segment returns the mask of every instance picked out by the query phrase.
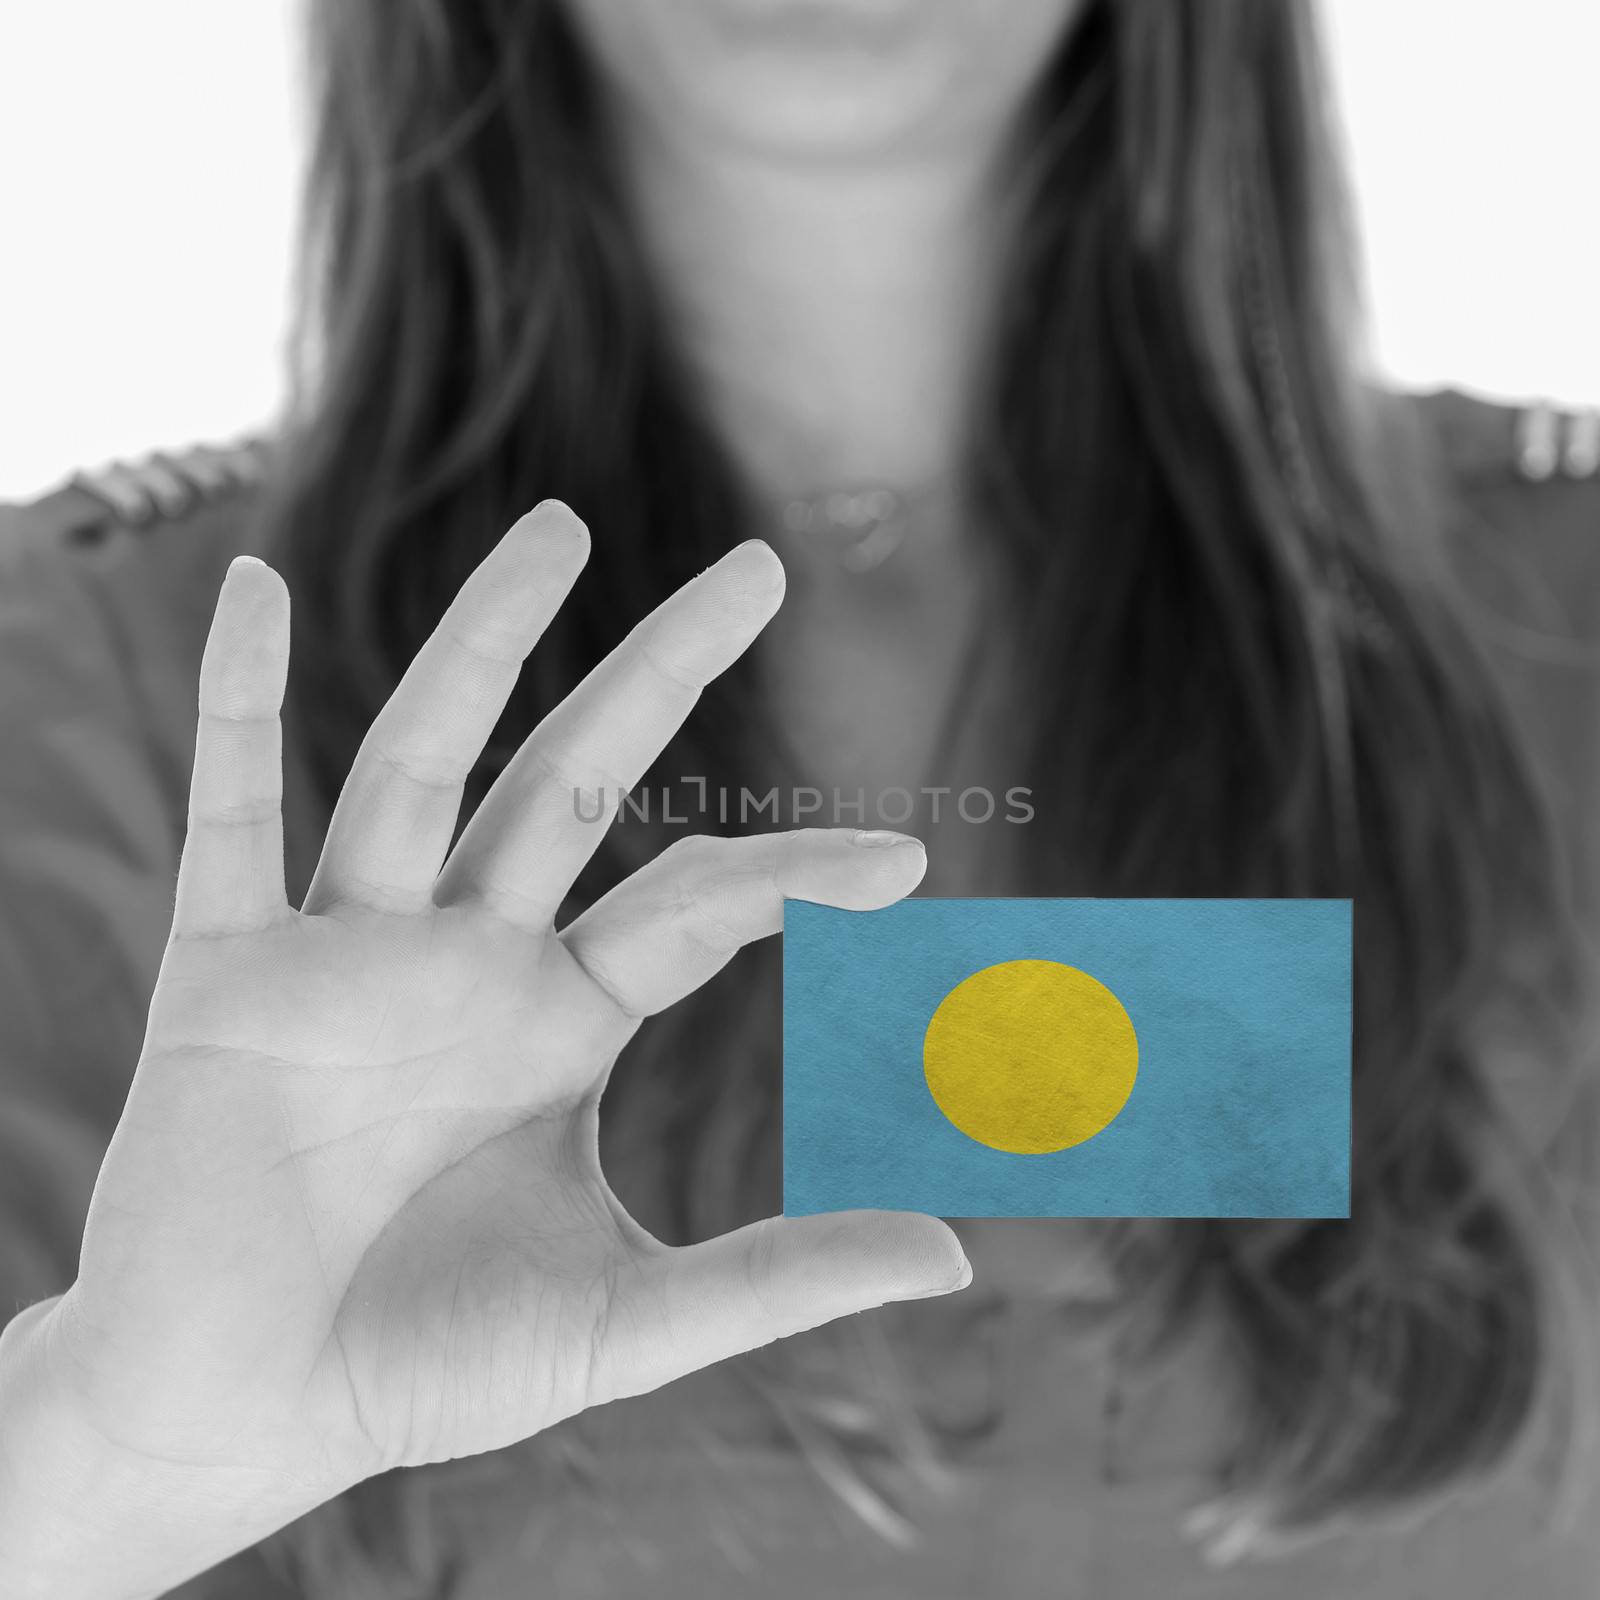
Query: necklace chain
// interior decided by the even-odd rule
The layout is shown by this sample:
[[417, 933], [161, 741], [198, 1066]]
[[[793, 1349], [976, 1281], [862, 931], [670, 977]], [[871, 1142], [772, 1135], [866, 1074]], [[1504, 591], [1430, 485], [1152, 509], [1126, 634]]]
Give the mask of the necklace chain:
[[908, 498], [883, 484], [849, 489], [835, 489], [815, 496], [791, 498], [783, 507], [783, 523], [790, 532], [828, 547], [838, 562], [851, 572], [864, 573], [884, 563], [905, 541], [910, 519]]

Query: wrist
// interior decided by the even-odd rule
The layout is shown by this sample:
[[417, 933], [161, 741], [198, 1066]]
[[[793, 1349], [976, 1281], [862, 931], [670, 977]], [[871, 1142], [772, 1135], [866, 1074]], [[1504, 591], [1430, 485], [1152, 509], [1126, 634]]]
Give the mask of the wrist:
[[148, 1600], [250, 1545], [311, 1508], [320, 1496], [288, 1497], [280, 1480], [265, 1484], [257, 1476], [153, 1459], [120, 1446], [93, 1422], [55, 1349], [64, 1297], [27, 1308], [0, 1332], [0, 1571], [8, 1598], [31, 1600]]

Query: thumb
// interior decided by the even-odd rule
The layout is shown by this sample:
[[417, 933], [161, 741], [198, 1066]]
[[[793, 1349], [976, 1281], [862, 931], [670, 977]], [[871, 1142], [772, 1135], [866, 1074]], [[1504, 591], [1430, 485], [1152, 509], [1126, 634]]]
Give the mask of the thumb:
[[773, 1217], [701, 1244], [665, 1251], [642, 1261], [636, 1275], [617, 1284], [594, 1381], [599, 1394], [614, 1398], [641, 1393], [729, 1357], [886, 1302], [936, 1296], [966, 1287], [972, 1270], [953, 1232], [937, 1218], [909, 1212], [857, 1211], [792, 1218]]

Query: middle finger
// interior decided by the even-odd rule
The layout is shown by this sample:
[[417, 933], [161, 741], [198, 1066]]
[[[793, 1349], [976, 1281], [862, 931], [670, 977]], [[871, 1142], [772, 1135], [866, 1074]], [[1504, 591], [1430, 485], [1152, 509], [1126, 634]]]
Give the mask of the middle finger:
[[659, 606], [540, 723], [506, 767], [469, 823], [441, 875], [437, 897], [441, 904], [471, 897], [524, 926], [548, 925], [575, 877], [597, 848], [626, 793], [638, 782], [693, 708], [703, 688], [741, 655], [775, 612], [784, 594], [784, 571], [773, 550], [758, 540], [736, 548]]

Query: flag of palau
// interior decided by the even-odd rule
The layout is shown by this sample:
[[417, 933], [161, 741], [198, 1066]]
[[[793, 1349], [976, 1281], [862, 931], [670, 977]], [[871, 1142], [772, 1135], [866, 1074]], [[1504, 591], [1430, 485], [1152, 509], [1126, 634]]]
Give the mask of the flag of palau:
[[855, 1208], [909, 1209], [948, 1217], [1085, 1216], [1342, 1217], [1349, 1215], [1352, 909], [1350, 900], [921, 899], [865, 913], [790, 901], [784, 921], [784, 1212], [794, 1215]]

